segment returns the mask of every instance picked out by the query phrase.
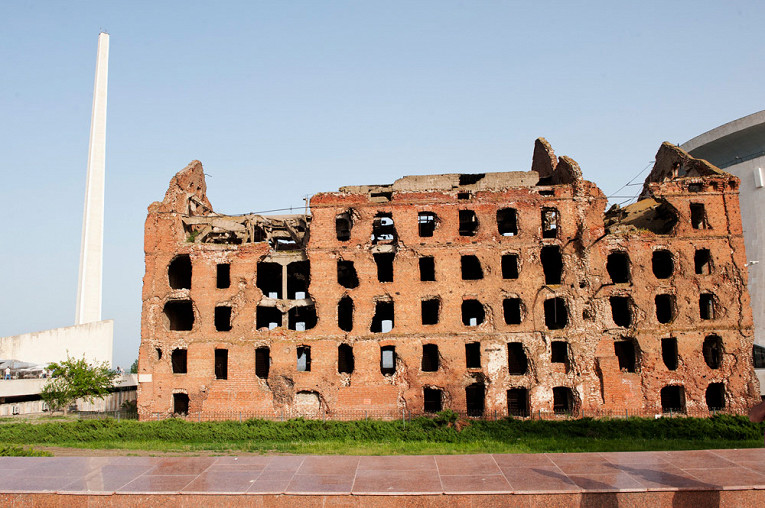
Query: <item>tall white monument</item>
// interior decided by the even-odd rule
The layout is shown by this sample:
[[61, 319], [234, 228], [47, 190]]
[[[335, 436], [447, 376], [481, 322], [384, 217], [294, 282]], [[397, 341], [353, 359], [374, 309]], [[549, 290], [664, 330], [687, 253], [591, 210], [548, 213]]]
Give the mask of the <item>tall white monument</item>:
[[99, 33], [91, 122], [83, 223], [76, 309], [75, 325], [101, 321], [102, 287], [103, 242], [106, 116], [109, 42], [109, 33]]

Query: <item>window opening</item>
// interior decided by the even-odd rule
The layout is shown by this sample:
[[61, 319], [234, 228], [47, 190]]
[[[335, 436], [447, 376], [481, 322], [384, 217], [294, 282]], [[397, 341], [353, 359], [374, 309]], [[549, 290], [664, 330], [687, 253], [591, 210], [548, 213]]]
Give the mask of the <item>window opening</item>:
[[652, 261], [652, 269], [656, 278], [661, 279], [666, 279], [672, 276], [674, 269], [674, 263], [672, 255], [668, 250], [657, 250], [653, 252]]
[[394, 302], [387, 300], [376, 301], [375, 312], [370, 328], [370, 332], [375, 333], [386, 333], [392, 330], [394, 326]]
[[662, 356], [663, 361], [668, 370], [676, 370], [678, 366], [678, 355], [677, 338], [666, 338], [661, 340]]
[[516, 325], [521, 324], [523, 315], [522, 300], [516, 297], [511, 298], [507, 298], [503, 300], [503, 308], [505, 323], [509, 325]]
[[470, 210], [459, 210], [459, 236], [475, 236], [478, 226], [478, 220], [476, 215], [474, 211]]
[[230, 264], [226, 263], [217, 264], [216, 271], [216, 288], [220, 289], [230, 288]]
[[607, 259], [606, 268], [613, 283], [626, 283], [630, 282], [629, 255], [625, 252], [617, 251], [609, 254]]
[[574, 399], [572, 390], [567, 387], [559, 386], [553, 388], [553, 409], [555, 414], [571, 414], [573, 411], [573, 403]]
[[466, 364], [466, 368], [470, 369], [473, 368], [481, 368], [481, 347], [480, 342], [474, 342], [465, 344]]
[[310, 281], [310, 261], [299, 261], [287, 264], [287, 299], [303, 299], [307, 298], [308, 288]]
[[374, 253], [373, 257], [377, 267], [377, 277], [379, 282], [393, 282], [393, 263], [395, 255], [394, 253]]
[[569, 344], [565, 341], [551, 341], [551, 363], [557, 363], [568, 364], [569, 356]]
[[435, 298], [421, 300], [421, 316], [423, 325], [436, 325], [439, 321], [440, 299]]
[[710, 293], [704, 293], [700, 295], [699, 300], [700, 318], [703, 320], [710, 320], [715, 319], [715, 302], [714, 295]]
[[256, 328], [261, 329], [266, 328], [270, 330], [282, 326], [282, 314], [279, 308], [267, 306], [258, 306], [256, 310]]
[[340, 299], [338, 306], [338, 325], [340, 329], [346, 332], [352, 331], [353, 327], [353, 322], [354, 304], [352, 299], [347, 295]]
[[522, 343], [516, 342], [512, 342], [507, 344], [508, 352], [508, 370], [510, 375], [522, 375], [526, 374], [528, 367], [528, 360]]
[[214, 313], [214, 321], [215, 327], [217, 331], [229, 331], [232, 329], [231, 320], [231, 310], [232, 310], [230, 306], [216, 306]]
[[425, 387], [423, 390], [423, 394], [424, 404], [423, 408], [424, 412], [429, 413], [436, 413], [442, 411], [442, 390], [435, 388]]
[[560, 284], [562, 275], [563, 265], [562, 257], [559, 246], [546, 246], [541, 249], [540, 257], [545, 277], [545, 284]]
[[337, 215], [335, 220], [336, 230], [336, 236], [339, 241], [348, 241], [351, 235], [352, 221], [350, 212], [344, 212]]
[[270, 367], [270, 348], [265, 346], [256, 348], [255, 353], [255, 368], [256, 376], [263, 379], [267, 379], [269, 375]]
[[496, 215], [498, 230], [499, 234], [503, 236], [514, 236], [518, 234], [517, 219], [517, 213], [515, 209], [511, 208], [505, 208], [497, 211]]
[[357, 274], [353, 261], [338, 260], [337, 265], [337, 280], [339, 284], [346, 288], [351, 289], [357, 288], [359, 284], [359, 280]]
[[753, 360], [754, 368], [765, 368], [765, 347], [755, 344], [753, 347]]
[[437, 217], [435, 213], [427, 211], [423, 211], [418, 213], [418, 231], [420, 237], [432, 237], [437, 225]]
[[707, 217], [704, 204], [700, 203], [690, 203], [691, 220], [691, 224], [694, 229], [710, 229], [707, 221]]
[[668, 294], [660, 294], [655, 296], [656, 317], [659, 323], [665, 324], [671, 322], [675, 316], [675, 299], [674, 295]]
[[396, 370], [396, 355], [394, 346], [381, 346], [381, 359], [380, 363], [381, 373], [384, 375], [393, 375]]
[[429, 256], [427, 257], [420, 257], [419, 261], [420, 281], [435, 281], [435, 275], [434, 258]]
[[312, 329], [316, 325], [317, 319], [315, 307], [314, 305], [307, 306], [291, 307], [288, 312], [288, 327], [290, 330], [301, 331]]
[[609, 299], [612, 312], [612, 318], [616, 326], [623, 327], [629, 327], [632, 322], [632, 314], [630, 297], [626, 296], [611, 296]]
[[551, 330], [564, 328], [568, 323], [568, 313], [564, 298], [560, 297], [556, 297], [545, 300], [544, 304], [545, 320], [546, 327]]
[[190, 289], [191, 287], [192, 266], [190, 258], [188, 255], [179, 255], [172, 260], [168, 267], [168, 278], [169, 284], [172, 289]]
[[696, 249], [694, 259], [695, 269], [695, 273], [702, 275], [707, 275], [711, 274], [712, 270], [711, 261], [711, 254], [709, 249]]
[[634, 341], [630, 340], [620, 340], [614, 342], [615, 353], [617, 357], [620, 371], [632, 373], [636, 372], [636, 347]]
[[708, 409], [712, 411], [720, 410], [725, 408], [725, 401], [724, 384], [720, 382], [715, 383], [710, 383], [707, 388], [705, 396]]
[[469, 192], [458, 192], [457, 195], [457, 199], [460, 200], [469, 200], [471, 197], [471, 193]]
[[188, 300], [172, 300], [165, 303], [164, 307], [165, 323], [168, 330], [175, 331], [187, 331], [192, 330], [194, 322], [194, 315], [192, 301]]
[[502, 256], [501, 261], [502, 275], [503, 279], [518, 279], [519, 275], [519, 271], [518, 254], [506, 254]]
[[391, 213], [379, 212], [375, 217], [373, 221], [372, 240], [371, 238], [372, 244], [387, 244], [395, 242], [397, 237], [396, 231]]
[[459, 186], [471, 185], [475, 184], [484, 178], [486, 174], [459, 174]]
[[507, 395], [508, 415], [518, 417], [529, 417], [529, 405], [528, 390], [525, 388], [512, 388], [507, 391]]
[[424, 344], [422, 350], [422, 355], [421, 370], [424, 372], [433, 372], [439, 370], [439, 357], [438, 346], [435, 344]]
[[465, 255], [461, 257], [461, 271], [463, 280], [477, 280], [483, 278], [483, 271], [479, 259], [474, 255]]
[[227, 379], [228, 369], [228, 349], [215, 349], [214, 362], [215, 378], [224, 380]]
[[311, 371], [311, 350], [309, 346], [298, 346], [296, 350], [297, 356], [297, 371], [302, 372], [307, 372]]
[[172, 372], [179, 374], [187, 374], [187, 349], [174, 349], [171, 354], [171, 358]]
[[183, 393], [173, 393], [173, 413], [180, 415], [187, 415], [189, 408], [189, 398], [187, 394]]
[[162, 349], [160, 348], [155, 348], [156, 356], [156, 358], [157, 360], [161, 360], [163, 355]]
[[466, 387], [466, 407], [468, 416], [477, 417], [483, 416], [485, 403], [485, 387], [483, 383], [474, 383]]
[[267, 298], [282, 299], [282, 265], [270, 262], [259, 262], [257, 266], [256, 286], [260, 289]]
[[392, 192], [371, 192], [370, 195], [370, 201], [380, 203], [386, 202], [390, 202], [392, 198]]
[[554, 208], [543, 208], [541, 213], [542, 221], [542, 238], [558, 238], [559, 218], [558, 210]]
[[477, 326], [483, 323], [485, 316], [485, 311], [483, 305], [477, 300], [469, 299], [471, 300], [463, 300], [462, 305], [462, 321], [465, 326]]
[[338, 373], [345, 373], [349, 374], [353, 373], [355, 365], [354, 359], [353, 348], [350, 344], [340, 344], [338, 347]]
[[665, 386], [660, 392], [661, 403], [663, 412], [685, 412], [685, 395], [683, 386]]
[[703, 354], [705, 362], [710, 369], [717, 369], [721, 367], [723, 348], [722, 339], [716, 335], [710, 335], [705, 338], [703, 345]]

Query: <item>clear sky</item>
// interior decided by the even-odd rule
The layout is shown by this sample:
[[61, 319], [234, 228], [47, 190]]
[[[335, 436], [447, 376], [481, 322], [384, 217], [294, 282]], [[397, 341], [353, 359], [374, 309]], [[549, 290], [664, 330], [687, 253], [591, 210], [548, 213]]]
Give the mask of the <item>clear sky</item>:
[[[244, 213], [303, 206], [304, 196], [352, 184], [388, 183], [406, 174], [529, 170], [535, 137], [545, 136], [559, 155], [569, 155], [580, 163], [585, 176], [610, 195], [648, 165], [662, 141], [681, 143], [714, 127], [765, 108], [765, 45], [763, 41], [764, 1], [561, 2], [466, 1], [135, 1], [8, 1], [0, 2], [0, 147], [4, 212], [0, 280], [0, 336], [73, 325], [97, 36], [101, 28], [110, 32], [103, 318], [115, 320], [115, 365], [129, 366], [138, 355], [143, 259], [143, 225], [148, 204], [162, 198], [172, 175], [195, 158], [204, 163], [212, 206], [221, 213]], [[638, 192], [635, 186], [618, 194]]]

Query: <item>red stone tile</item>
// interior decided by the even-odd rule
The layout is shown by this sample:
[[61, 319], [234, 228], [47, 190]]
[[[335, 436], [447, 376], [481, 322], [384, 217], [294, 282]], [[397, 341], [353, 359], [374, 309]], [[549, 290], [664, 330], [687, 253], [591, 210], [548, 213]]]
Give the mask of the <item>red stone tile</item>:
[[498, 493], [512, 493], [512, 488], [502, 473], [497, 475], [441, 475], [440, 477], [444, 492], [448, 494]]
[[167, 493], [178, 493], [185, 487], [195, 479], [199, 475], [142, 475], [119, 489], [118, 492], [125, 493], [156, 493], [160, 492]]
[[723, 489], [740, 488], [752, 488], [765, 489], [765, 474], [747, 468], [736, 466], [726, 468], [686, 468], [685, 471], [700, 481], [706, 483], [716, 486]]
[[288, 494], [350, 494], [353, 484], [354, 478], [354, 474], [295, 474], [284, 492]]
[[514, 492], [519, 493], [543, 493], [566, 492], [579, 492], [581, 489], [556, 467], [535, 466], [527, 468], [502, 468], [502, 472], [511, 486]]
[[225, 493], [240, 494], [245, 492], [250, 489], [255, 481], [259, 477], [259, 472], [214, 471], [206, 471], [200, 475], [183, 489], [183, 493]]
[[381, 471], [365, 470], [357, 472], [353, 488], [354, 495], [369, 494], [441, 494], [443, 490], [439, 476], [435, 471]]
[[609, 452], [599, 453], [600, 456], [607, 461], [614, 464], [667, 464], [666, 452], [658, 452], [650, 451], [648, 452]]
[[434, 456], [361, 456], [358, 465], [358, 470], [386, 470], [403, 471], [407, 470], [428, 471], [435, 471], [437, 468]]
[[710, 484], [700, 481], [685, 471], [675, 468], [670, 467], [663, 470], [652, 470], [648, 469], [635, 471], [628, 474], [634, 479], [644, 488], [651, 491], [700, 490], [707, 490], [715, 488]]
[[18, 476], [0, 475], [0, 491], [5, 492], [48, 492], [61, 490], [74, 481], [74, 478], [63, 476], [50, 477], [34, 475]]
[[275, 456], [270, 458], [271, 460], [267, 463], [263, 470], [266, 471], [287, 471], [296, 472], [306, 458], [305, 456]]
[[444, 475], [483, 475], [500, 474], [501, 472], [492, 455], [448, 455], [444, 456], [435, 456], [439, 474]]
[[212, 457], [173, 457], [171, 458], [163, 458], [157, 463], [156, 467], [150, 470], [146, 475], [159, 475], [163, 476], [172, 475], [198, 475], [215, 463], [216, 459]]
[[602, 492], [625, 491], [637, 491], [644, 490], [641, 484], [630, 475], [626, 473], [612, 473], [608, 474], [569, 475], [569, 478], [586, 492]]
[[296, 473], [301, 475], [310, 474], [317, 474], [321, 475], [325, 474], [340, 475], [344, 474], [351, 475], [355, 474], [359, 461], [359, 457], [351, 456], [308, 456], [302, 463]]
[[107, 465], [83, 477], [76, 479], [61, 491], [66, 492], [112, 492], [120, 488], [148, 471], [152, 467], [147, 465], [141, 466], [129, 466]]
[[723, 468], [735, 466], [733, 462], [717, 454], [702, 449], [697, 451], [676, 451], [667, 453], [667, 461], [672, 464], [683, 469], [688, 468]]
[[555, 465], [545, 454], [494, 454], [493, 457], [500, 468], [528, 467], [535, 466], [544, 466], [548, 467]]
[[708, 451], [711, 453], [720, 456], [735, 463], [739, 463], [743, 461], [752, 462], [765, 462], [765, 448], [749, 448], [745, 449], [710, 450]]

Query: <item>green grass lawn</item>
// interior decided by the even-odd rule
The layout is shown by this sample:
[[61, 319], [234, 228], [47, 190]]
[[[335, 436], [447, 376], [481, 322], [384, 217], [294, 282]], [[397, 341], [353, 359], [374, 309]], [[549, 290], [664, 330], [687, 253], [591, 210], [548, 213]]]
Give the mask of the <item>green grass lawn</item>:
[[667, 418], [589, 419], [554, 421], [536, 421], [512, 419], [493, 421], [472, 421], [459, 431], [453, 426], [454, 416], [447, 414], [438, 418], [420, 418], [407, 422], [358, 421], [342, 422], [297, 419], [281, 422], [259, 420], [212, 422], [188, 422], [178, 419], [148, 422], [105, 420], [86, 420], [27, 423], [3, 423], [0, 427], [0, 444], [21, 446], [51, 446], [101, 449], [142, 450], [162, 452], [269, 453], [374, 455], [385, 454], [521, 453], [666, 450], [763, 447], [762, 425], [750, 423], [744, 416], [719, 415], [709, 418]]

